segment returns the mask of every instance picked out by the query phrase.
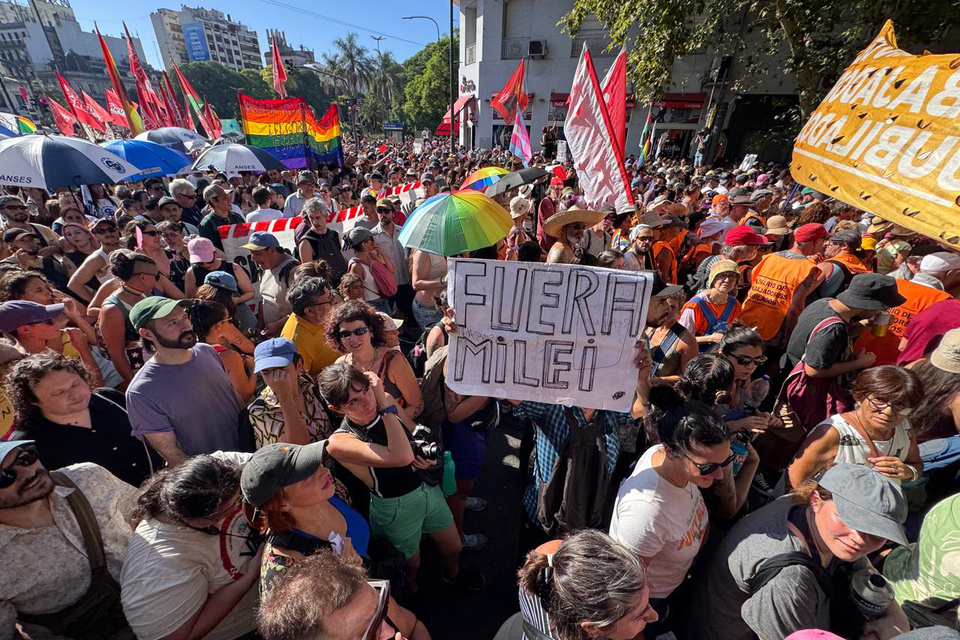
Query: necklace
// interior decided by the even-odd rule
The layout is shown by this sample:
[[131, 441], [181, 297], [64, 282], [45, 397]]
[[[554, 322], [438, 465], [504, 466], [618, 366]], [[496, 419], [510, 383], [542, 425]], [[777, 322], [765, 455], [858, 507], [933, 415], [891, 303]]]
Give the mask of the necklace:
[[141, 299], [145, 299], [148, 294], [132, 289], [126, 285], [122, 285], [122, 290], [130, 295], [137, 297]]
[[361, 365], [357, 359], [356, 355], [352, 355], [351, 359], [354, 366], [364, 372], [371, 371], [374, 364], [378, 358], [379, 347], [374, 348], [374, 353], [372, 358], [369, 363], [365, 365]]

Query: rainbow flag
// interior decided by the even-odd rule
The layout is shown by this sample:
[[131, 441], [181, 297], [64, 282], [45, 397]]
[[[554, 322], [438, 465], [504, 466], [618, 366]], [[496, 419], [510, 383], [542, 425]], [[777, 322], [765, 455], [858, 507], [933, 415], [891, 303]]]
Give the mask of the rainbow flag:
[[318, 120], [304, 98], [292, 98], [272, 100], [258, 100], [239, 93], [239, 101], [244, 131], [249, 145], [264, 149], [281, 160], [288, 168], [313, 168], [318, 164], [344, 164], [338, 110], [335, 104]]
[[16, 121], [17, 119], [18, 130], [20, 134], [28, 134], [33, 133], [37, 131], [37, 127], [33, 121], [25, 117], [17, 116]]

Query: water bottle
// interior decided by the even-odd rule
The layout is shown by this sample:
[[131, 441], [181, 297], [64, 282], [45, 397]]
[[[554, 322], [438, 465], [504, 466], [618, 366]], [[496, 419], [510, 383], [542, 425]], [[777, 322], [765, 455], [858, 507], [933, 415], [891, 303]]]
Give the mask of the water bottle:
[[445, 496], [450, 496], [457, 492], [457, 488], [455, 474], [455, 466], [450, 451], [445, 451], [443, 455], [444, 466], [443, 470], [442, 489]]
[[739, 436], [735, 436], [731, 442], [731, 451], [734, 456], [732, 463], [732, 472], [735, 477], [737, 475], [748, 455], [748, 449], [746, 444], [741, 441]]
[[853, 574], [850, 585], [852, 599], [864, 618], [868, 620], [883, 617], [893, 600], [894, 596], [892, 587], [882, 575], [863, 569]]
[[770, 392], [770, 379], [768, 375], [763, 375], [762, 377], [752, 382], [750, 386], [749, 398], [745, 403], [754, 411], [757, 409]]

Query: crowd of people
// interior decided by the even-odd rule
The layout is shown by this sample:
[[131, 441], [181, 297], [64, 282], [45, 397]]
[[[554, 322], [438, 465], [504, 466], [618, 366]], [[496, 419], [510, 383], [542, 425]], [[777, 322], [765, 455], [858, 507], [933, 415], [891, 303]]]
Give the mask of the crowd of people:
[[[473, 490], [490, 465], [484, 453], [502, 421], [521, 427], [520, 466], [526, 485], [517, 519], [517, 612], [500, 627], [497, 640], [863, 638], [868, 640], [958, 638], [960, 503], [956, 490], [960, 434], [960, 253], [793, 181], [788, 168], [771, 163], [712, 168], [704, 162], [626, 159], [636, 206], [590, 208], [572, 165], [536, 155], [547, 176], [495, 196], [514, 224], [503, 240], [465, 257], [651, 272], [652, 286], [644, 334], [624, 375], [637, 382], [630, 413], [458, 393], [446, 386], [447, 347], [458, 323], [448, 300], [448, 257], [405, 248], [398, 240], [402, 220], [431, 196], [456, 189], [476, 168], [521, 166], [503, 149], [441, 153], [436, 144], [415, 155], [405, 146], [372, 144], [349, 152], [345, 166], [237, 175], [210, 173], [56, 192], [8, 186], [0, 199], [0, 351], [6, 436], [0, 444], [0, 549], [8, 569], [0, 591], [0, 638], [350, 640], [429, 639], [431, 610], [420, 589], [427, 570], [454, 594], [491, 588], [471, 555], [501, 531], [466, 531], [465, 514], [488, 506]], [[266, 230], [252, 232], [236, 260], [224, 253], [221, 226], [300, 217], [291, 247]], [[358, 205], [363, 213], [345, 233], [328, 226], [329, 213]], [[413, 200], [384, 196], [386, 188], [418, 182]]]

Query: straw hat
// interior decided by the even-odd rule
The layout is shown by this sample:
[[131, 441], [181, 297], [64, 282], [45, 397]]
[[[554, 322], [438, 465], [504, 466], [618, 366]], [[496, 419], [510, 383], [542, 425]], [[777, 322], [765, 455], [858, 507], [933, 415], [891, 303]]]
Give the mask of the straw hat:
[[767, 221], [767, 225], [765, 235], [770, 236], [785, 236], [793, 231], [787, 226], [787, 222], [785, 216], [780, 215], [776, 215], [770, 217]]
[[566, 211], [554, 214], [544, 222], [543, 227], [546, 234], [555, 237], [560, 237], [560, 230], [565, 226], [578, 222], [582, 222], [585, 226], [590, 227], [594, 226], [600, 222], [605, 218], [605, 213], [583, 209], [578, 206], [574, 206]]
[[960, 329], [952, 329], [944, 334], [939, 345], [933, 352], [930, 357], [930, 363], [940, 370], [956, 374], [960, 374]]
[[523, 196], [518, 195], [511, 199], [510, 204], [510, 214], [512, 219], [516, 219], [528, 213], [532, 206], [532, 202]]

